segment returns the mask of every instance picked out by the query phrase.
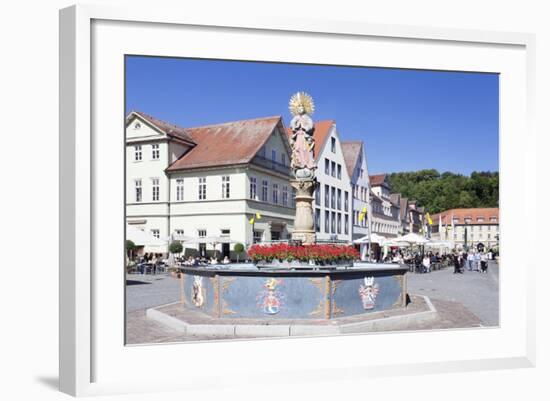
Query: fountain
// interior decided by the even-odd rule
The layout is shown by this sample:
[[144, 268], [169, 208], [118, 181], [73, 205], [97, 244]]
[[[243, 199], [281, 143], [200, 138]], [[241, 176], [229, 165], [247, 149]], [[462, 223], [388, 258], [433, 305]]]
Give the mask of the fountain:
[[250, 247], [247, 252], [254, 263], [203, 267], [180, 267], [179, 277], [181, 281], [181, 303], [184, 308], [201, 312], [210, 317], [225, 319], [253, 318], [268, 322], [284, 319], [295, 319], [328, 320], [405, 307], [407, 302], [406, 285], [406, 266], [391, 264], [378, 264], [354, 261], [360, 256], [352, 246], [337, 244], [318, 244], [316, 240], [312, 208], [313, 194], [317, 185], [314, 154], [315, 144], [313, 135], [314, 125], [310, 116], [314, 110], [313, 99], [307, 93], [299, 92], [291, 97], [289, 107], [293, 116], [290, 125], [292, 131], [290, 142], [292, 150], [291, 167], [293, 177], [289, 183], [296, 189], [296, 212], [292, 240], [287, 243], [257, 244]]

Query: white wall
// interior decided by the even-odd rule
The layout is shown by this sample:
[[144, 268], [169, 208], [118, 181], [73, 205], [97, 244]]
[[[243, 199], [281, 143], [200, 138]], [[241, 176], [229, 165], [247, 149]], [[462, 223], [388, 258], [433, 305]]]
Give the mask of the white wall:
[[[325, 231], [325, 212], [329, 210], [329, 219], [333, 219], [331, 213], [340, 213], [342, 221], [341, 226], [341, 233], [337, 234], [337, 239], [342, 240], [350, 241], [352, 234], [352, 198], [350, 178], [348, 174], [341, 146], [339, 135], [334, 125], [327, 136], [324, 144], [318, 143], [315, 144], [316, 148], [320, 153], [316, 163], [318, 163], [316, 176], [319, 183], [320, 193], [319, 206], [314, 200], [312, 208], [320, 210], [320, 220], [319, 229], [316, 234], [318, 239], [329, 240], [334, 233]], [[332, 188], [341, 189], [341, 210], [334, 209], [325, 205], [325, 185], [329, 185], [329, 203], [330, 205]], [[337, 172], [334, 178], [331, 173], [333, 161], [336, 166], [340, 165], [341, 173], [341, 178], [337, 179]], [[345, 198], [345, 191], [348, 191], [348, 211], [345, 212], [344, 202]], [[325, 172], [325, 159], [329, 159], [329, 171], [328, 176]], [[335, 152], [332, 153], [331, 138], [335, 138]], [[345, 234], [345, 218], [348, 218], [348, 234]], [[331, 220], [329, 223], [329, 231], [332, 231]]]

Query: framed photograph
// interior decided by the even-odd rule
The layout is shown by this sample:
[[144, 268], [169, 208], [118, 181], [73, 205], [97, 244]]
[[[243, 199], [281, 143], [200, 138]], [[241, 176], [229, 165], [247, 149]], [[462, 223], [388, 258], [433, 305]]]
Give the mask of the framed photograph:
[[535, 217], [529, 205], [534, 137], [531, 126], [534, 36], [525, 34], [375, 25], [369, 23], [253, 18], [241, 15], [209, 16], [137, 8], [119, 9], [100, 6], [73, 6], [60, 12], [60, 188], [60, 390], [73, 395], [200, 389], [206, 383], [228, 386], [299, 380], [389, 375], [527, 367], [534, 365], [534, 309], [533, 256], [521, 254], [522, 228]]

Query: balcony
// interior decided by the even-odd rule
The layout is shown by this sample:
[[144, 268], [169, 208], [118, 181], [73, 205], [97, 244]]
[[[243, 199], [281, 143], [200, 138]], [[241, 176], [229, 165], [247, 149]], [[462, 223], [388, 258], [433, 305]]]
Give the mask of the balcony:
[[252, 164], [254, 164], [286, 175], [290, 175], [290, 166], [286, 165], [258, 155], [256, 155], [252, 160]]

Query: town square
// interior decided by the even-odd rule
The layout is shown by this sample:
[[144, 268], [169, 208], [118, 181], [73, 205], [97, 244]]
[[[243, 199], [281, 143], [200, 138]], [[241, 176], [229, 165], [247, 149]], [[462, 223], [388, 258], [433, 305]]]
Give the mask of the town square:
[[[212, 124], [182, 125], [136, 106], [147, 103], [135, 95], [126, 115], [126, 343], [131, 344], [248, 338], [352, 334], [386, 331], [485, 328], [499, 326], [498, 125], [493, 103], [498, 97], [498, 80], [488, 74], [481, 77], [492, 96], [483, 93], [487, 114], [470, 116], [476, 126], [489, 137], [468, 145], [473, 149], [463, 157], [450, 149], [427, 143], [411, 150], [397, 141], [377, 149], [377, 140], [384, 132], [349, 135], [340, 119], [331, 118], [331, 110], [321, 109], [331, 104], [324, 96], [332, 93], [322, 85], [296, 88], [273, 113], [240, 119], [219, 120], [214, 111], [203, 111]], [[134, 94], [133, 75], [146, 74], [167, 60], [150, 58], [127, 60], [128, 94]], [[333, 107], [349, 119], [362, 113], [362, 105], [350, 100], [350, 105]], [[195, 60], [169, 60], [176, 76]], [[412, 80], [428, 85], [432, 79], [436, 89], [443, 77], [417, 75]], [[204, 98], [214, 100], [220, 88], [207, 86]], [[297, 77], [321, 67], [300, 65]], [[456, 102], [466, 94], [447, 93], [449, 103]], [[453, 173], [447, 165], [456, 156], [461, 160]], [[458, 143], [466, 139], [448, 134], [450, 143]], [[251, 65], [241, 67], [263, 69], [266, 64]], [[200, 61], [208, 67], [220, 61]], [[235, 103], [247, 98], [235, 93]], [[470, 77], [449, 77], [450, 82]]]

